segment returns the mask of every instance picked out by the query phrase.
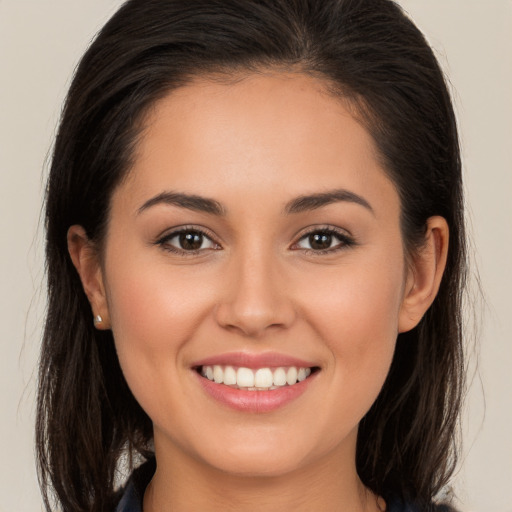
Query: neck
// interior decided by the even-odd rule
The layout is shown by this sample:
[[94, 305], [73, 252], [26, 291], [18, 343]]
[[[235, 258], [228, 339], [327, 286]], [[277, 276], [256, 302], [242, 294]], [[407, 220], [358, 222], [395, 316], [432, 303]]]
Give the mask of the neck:
[[155, 441], [157, 461], [157, 470], [144, 498], [144, 512], [187, 512], [199, 510], [230, 512], [252, 512], [264, 510], [268, 512], [310, 512], [315, 509], [324, 512], [378, 512], [386, 509], [384, 502], [366, 489], [358, 477], [355, 466], [355, 452], [348, 457], [340, 454], [340, 450], [334, 450], [325, 457], [285, 474], [266, 476], [245, 476], [226, 472], [203, 463], [173, 446], [165, 448]]

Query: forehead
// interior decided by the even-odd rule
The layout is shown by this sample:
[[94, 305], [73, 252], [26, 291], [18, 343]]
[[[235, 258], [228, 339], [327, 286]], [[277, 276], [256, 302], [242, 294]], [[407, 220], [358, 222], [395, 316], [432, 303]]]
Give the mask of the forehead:
[[367, 131], [355, 118], [348, 102], [329, 93], [326, 83], [314, 77], [293, 73], [256, 74], [233, 80], [198, 79], [170, 93], [154, 105], [146, 117], [136, 150], [134, 164], [126, 184], [141, 203], [148, 195], [160, 193], [164, 189], [203, 194], [207, 186], [208, 194], [220, 199], [231, 195], [248, 197], [257, 194], [290, 196], [344, 186], [356, 193], [379, 194], [383, 187], [392, 185], [380, 166], [373, 140]]

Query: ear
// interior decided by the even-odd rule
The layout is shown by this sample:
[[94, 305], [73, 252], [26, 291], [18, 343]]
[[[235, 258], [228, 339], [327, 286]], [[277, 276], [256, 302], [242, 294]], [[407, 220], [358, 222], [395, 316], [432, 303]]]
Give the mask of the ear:
[[89, 239], [83, 227], [78, 225], [74, 225], [69, 228], [67, 235], [68, 250], [72, 261], [78, 273], [82, 283], [83, 288], [92, 308], [92, 314], [96, 328], [103, 330], [110, 328], [110, 320], [101, 265], [97, 249]]
[[438, 215], [428, 218], [424, 244], [412, 258], [409, 266], [403, 300], [399, 315], [398, 333], [406, 332], [414, 328], [420, 321], [436, 297], [446, 264], [449, 239], [449, 229], [446, 220]]

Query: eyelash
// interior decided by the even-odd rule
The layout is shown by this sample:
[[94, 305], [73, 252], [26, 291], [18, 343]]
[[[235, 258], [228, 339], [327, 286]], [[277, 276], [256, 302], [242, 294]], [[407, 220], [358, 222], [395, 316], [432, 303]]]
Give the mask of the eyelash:
[[166, 251], [184, 256], [193, 256], [198, 254], [205, 249], [187, 250], [176, 247], [168, 243], [173, 239], [183, 234], [193, 234], [202, 236], [205, 239], [210, 241], [215, 247], [208, 250], [219, 250], [220, 246], [214, 240], [212, 235], [204, 229], [193, 226], [185, 226], [165, 235], [156, 241], [156, 245], [160, 246]]
[[323, 227], [315, 227], [304, 233], [300, 237], [297, 242], [293, 243], [292, 249], [297, 250], [301, 250], [301, 248], [297, 247], [300, 242], [315, 234], [328, 235], [338, 240], [338, 244], [333, 247], [330, 247], [326, 249], [312, 249], [302, 248], [305, 254], [309, 255], [318, 256], [329, 254], [333, 254], [351, 247], [355, 247], [356, 243], [353, 237], [350, 236], [345, 232], [331, 226], [325, 226]]
[[[194, 256], [205, 250], [218, 250], [222, 247], [214, 241], [214, 237], [206, 230], [193, 226], [184, 226], [158, 239], [154, 244], [161, 247], [166, 251], [184, 256]], [[329, 226], [323, 227], [316, 227], [302, 234], [298, 240], [291, 247], [292, 250], [301, 250], [308, 255], [318, 256], [335, 253], [342, 250], [355, 246], [356, 242], [353, 238], [342, 231], [336, 228]], [[169, 243], [172, 239], [180, 236], [182, 234], [193, 234], [202, 236], [205, 239], [210, 241], [215, 247], [204, 249], [185, 250], [174, 246]], [[320, 234], [330, 236], [337, 239], [339, 243], [332, 247], [325, 249], [314, 249], [302, 248], [298, 246], [300, 242], [315, 234]]]

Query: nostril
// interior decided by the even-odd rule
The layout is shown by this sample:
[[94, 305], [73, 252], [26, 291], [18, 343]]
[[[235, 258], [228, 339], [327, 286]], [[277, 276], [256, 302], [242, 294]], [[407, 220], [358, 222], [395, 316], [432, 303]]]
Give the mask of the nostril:
[[254, 307], [242, 302], [220, 304], [216, 309], [215, 314], [218, 324], [225, 329], [243, 334], [245, 336], [254, 337], [258, 337], [270, 330], [280, 329], [289, 327], [293, 322], [295, 315], [291, 307], [285, 305], [269, 304], [264, 307]]

